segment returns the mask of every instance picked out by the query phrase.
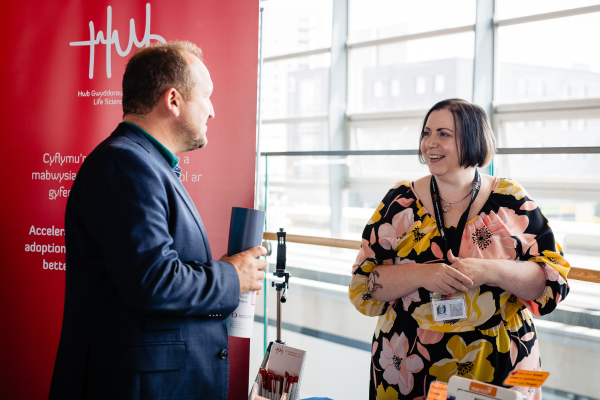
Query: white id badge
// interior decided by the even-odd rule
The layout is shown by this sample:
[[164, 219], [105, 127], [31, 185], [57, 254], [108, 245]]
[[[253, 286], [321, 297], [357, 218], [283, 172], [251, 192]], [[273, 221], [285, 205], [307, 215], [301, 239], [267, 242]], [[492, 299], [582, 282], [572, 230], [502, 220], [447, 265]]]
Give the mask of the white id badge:
[[467, 317], [465, 295], [464, 293], [457, 293], [450, 295], [441, 295], [438, 293], [432, 293], [431, 299], [433, 319], [436, 321], [444, 321], [449, 320], [462, 319]]

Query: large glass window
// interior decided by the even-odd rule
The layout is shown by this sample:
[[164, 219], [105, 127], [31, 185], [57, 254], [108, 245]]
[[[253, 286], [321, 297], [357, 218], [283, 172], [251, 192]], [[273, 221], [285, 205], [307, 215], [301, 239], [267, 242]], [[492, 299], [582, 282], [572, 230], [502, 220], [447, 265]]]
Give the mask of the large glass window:
[[472, 98], [474, 36], [473, 31], [458, 34], [352, 49], [349, 54], [349, 112], [368, 112], [427, 108], [443, 99], [456, 97], [468, 100]]
[[269, 119], [291, 117], [321, 115], [326, 114], [329, 86], [329, 73], [330, 55], [322, 54], [265, 63], [263, 71], [263, 89], [262, 118]]
[[351, 0], [349, 16], [349, 41], [354, 42], [361, 42], [371, 40], [459, 27], [475, 24], [475, 0], [456, 0], [452, 1], [438, 0], [416, 1], [381, 0]]
[[[476, 0], [346, 0], [261, 0], [264, 11], [264, 45], [260, 177], [260, 208], [266, 208], [268, 232], [283, 228], [290, 234], [359, 240], [367, 221], [387, 191], [401, 180], [414, 180], [429, 173], [416, 157], [420, 129], [426, 110], [440, 100], [457, 97], [473, 101], [482, 90], [493, 94], [490, 116], [500, 150], [489, 172], [498, 177], [511, 178], [522, 184], [549, 220], [556, 237], [572, 267], [600, 270], [600, 134], [600, 0], [497, 0], [495, 14], [476, 22]], [[288, 243], [287, 265], [292, 275], [288, 301], [283, 307], [283, 335], [290, 345], [309, 351], [302, 397], [325, 396], [337, 399], [367, 399], [372, 336], [377, 319], [363, 316], [348, 302], [348, 284], [356, 250]], [[594, 377], [600, 370], [600, 286], [596, 283], [570, 279], [570, 294], [551, 315], [536, 320], [543, 369], [552, 373], [543, 390], [543, 399], [600, 399], [600, 387]], [[258, 302], [251, 359], [251, 375], [264, 356], [259, 345], [265, 323], [262, 295]], [[476, 48], [477, 29], [493, 30], [494, 60], [486, 59], [482, 48]], [[268, 341], [275, 339], [275, 293], [268, 285]], [[275, 251], [268, 259], [271, 271], [275, 263]], [[338, 73], [347, 73], [346, 82], [337, 81]], [[332, 43], [338, 37], [348, 38], [346, 43]], [[323, 151], [342, 150], [336, 156]], [[347, 32], [332, 32], [347, 26]]]
[[529, 16], [546, 13], [569, 10], [576, 8], [595, 6], [599, 4], [598, 0], [546, 0], [542, 1], [536, 0], [500, 0], [495, 2], [496, 4], [496, 18], [501, 20]]
[[498, 28], [497, 72], [496, 98], [499, 103], [530, 102], [592, 98], [600, 98], [600, 12], [589, 14], [506, 26]]
[[329, 47], [331, 43], [332, 15], [332, 0], [326, 0], [276, 1], [261, 1], [260, 6], [264, 8], [263, 25], [263, 44], [264, 48], [263, 55], [269, 57], [285, 54], [300, 52]]

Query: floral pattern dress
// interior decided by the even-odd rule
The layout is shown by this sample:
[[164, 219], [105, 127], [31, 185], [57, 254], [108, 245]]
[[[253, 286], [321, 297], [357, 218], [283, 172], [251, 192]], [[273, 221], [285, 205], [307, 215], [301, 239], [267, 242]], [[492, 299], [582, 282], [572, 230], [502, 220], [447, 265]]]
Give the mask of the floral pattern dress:
[[[389, 191], [364, 229], [362, 245], [353, 268], [353, 275], [349, 288], [349, 299], [362, 314], [379, 318], [374, 334], [372, 347], [370, 399], [384, 400], [411, 399], [424, 400], [430, 383], [435, 380], [447, 382], [451, 376], [456, 375], [500, 386], [512, 370], [540, 370], [540, 357], [537, 337], [532, 317], [549, 314], [568, 293], [567, 275], [570, 268], [544, 215], [517, 181], [497, 179], [493, 191], [477, 216], [466, 224], [462, 237], [459, 257], [532, 261], [537, 262], [546, 274], [546, 287], [542, 297], [532, 301], [520, 299], [496, 286], [486, 285], [470, 289], [466, 294], [467, 318], [440, 322], [433, 320], [430, 292], [422, 288], [393, 302], [378, 302], [366, 290], [367, 277], [376, 265], [443, 262], [443, 242], [434, 217], [423, 206], [409, 181], [401, 181]], [[514, 386], [529, 399], [541, 399], [541, 390]], [[456, 234], [456, 227], [446, 229], [449, 235]]]

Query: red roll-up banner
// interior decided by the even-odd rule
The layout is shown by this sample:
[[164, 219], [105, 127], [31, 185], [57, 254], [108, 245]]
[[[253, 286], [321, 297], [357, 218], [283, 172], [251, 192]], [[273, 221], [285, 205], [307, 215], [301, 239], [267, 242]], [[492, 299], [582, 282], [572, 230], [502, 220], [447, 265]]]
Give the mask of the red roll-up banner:
[[[258, 0], [100, 0], [94, 1], [2, 0], [0, 7], [0, 33], [2, 37], [0, 72], [1, 147], [2, 187], [0, 198], [1, 225], [0, 298], [1, 309], [0, 348], [0, 399], [42, 399], [47, 397], [61, 328], [65, 283], [64, 214], [69, 190], [82, 162], [92, 149], [111, 133], [122, 119], [121, 82], [126, 63], [136, 50], [151, 41], [189, 40], [201, 48], [214, 85], [212, 100], [216, 116], [209, 124], [209, 144], [202, 150], [181, 154], [182, 178], [204, 221], [215, 259], [226, 253], [231, 206], [253, 208], [256, 125], [256, 88], [258, 41]], [[248, 364], [245, 357], [234, 357], [246, 375], [232, 371], [230, 387], [240, 384], [247, 397]], [[243, 341], [241, 351], [248, 353], [249, 342]]]

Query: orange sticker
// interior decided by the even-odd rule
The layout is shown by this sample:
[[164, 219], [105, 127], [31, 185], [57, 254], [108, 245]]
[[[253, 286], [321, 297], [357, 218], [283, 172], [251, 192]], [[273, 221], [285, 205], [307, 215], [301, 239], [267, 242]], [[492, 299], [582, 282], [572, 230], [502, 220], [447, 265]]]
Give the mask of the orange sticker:
[[448, 385], [444, 383], [435, 381], [431, 383], [428, 395], [426, 400], [446, 400], [447, 398], [447, 394], [446, 392]]
[[469, 391], [493, 397], [496, 396], [497, 390], [497, 388], [492, 386], [487, 385], [476, 382], [471, 382], [469, 389]]
[[541, 387], [549, 375], [549, 372], [535, 371], [517, 370], [510, 373], [510, 374], [504, 382], [504, 385], [511, 386], [521, 386], [535, 388]]

